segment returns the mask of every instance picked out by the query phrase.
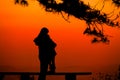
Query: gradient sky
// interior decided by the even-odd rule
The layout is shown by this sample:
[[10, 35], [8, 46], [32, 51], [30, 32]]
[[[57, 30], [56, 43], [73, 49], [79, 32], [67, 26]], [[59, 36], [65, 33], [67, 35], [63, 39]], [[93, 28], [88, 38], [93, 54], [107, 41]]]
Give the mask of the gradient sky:
[[[116, 70], [117, 67], [120, 63], [120, 41], [119, 43], [120, 37], [120, 29], [116, 28], [112, 28], [104, 25], [105, 29], [105, 33], [111, 36], [110, 39], [110, 44], [108, 45], [100, 43], [96, 44], [92, 44], [91, 41], [92, 37], [90, 36], [83, 35], [83, 32], [87, 26], [85, 22], [75, 18], [72, 15], [69, 20], [71, 22], [69, 23], [63, 19], [61, 15], [57, 13], [53, 13], [45, 12], [44, 7], [41, 5], [35, 0], [29, 0], [29, 5], [30, 6], [26, 7], [20, 5], [16, 5], [14, 4], [14, 0], [3, 0], [1, 1], [0, 2], [0, 71], [39, 71], [39, 70], [38, 49], [33, 42], [34, 39], [38, 34], [41, 28], [45, 26], [50, 30], [49, 34], [53, 40], [57, 43], [56, 51], [57, 51], [56, 61], [57, 71], [91, 71], [105, 69], [112, 70]], [[104, 9], [103, 10], [103, 11], [110, 12], [112, 11], [114, 5], [110, 4], [106, 4]], [[90, 5], [93, 6], [99, 1], [94, 0], [89, 0]], [[99, 3], [96, 8], [100, 8], [102, 7]], [[85, 0], [86, 4], [89, 1]], [[66, 14], [65, 17], [67, 16]]]

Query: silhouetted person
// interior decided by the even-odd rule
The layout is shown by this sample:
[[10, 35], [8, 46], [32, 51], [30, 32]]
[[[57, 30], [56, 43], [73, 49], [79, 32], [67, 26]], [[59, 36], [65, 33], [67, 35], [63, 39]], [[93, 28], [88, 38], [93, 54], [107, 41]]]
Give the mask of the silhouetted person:
[[56, 66], [55, 65], [55, 59], [56, 53], [55, 49], [56, 45], [52, 40], [51, 43], [50, 52], [49, 63], [49, 67], [50, 71], [48, 72], [53, 73], [55, 73]]
[[39, 53], [40, 67], [40, 73], [39, 80], [45, 80], [46, 78], [46, 74], [48, 70], [48, 63], [50, 66], [50, 72], [53, 71], [55, 72], [55, 56], [56, 54], [55, 49], [56, 45], [49, 36], [48, 33], [49, 32], [47, 28], [43, 27], [40, 32], [38, 36], [34, 39], [35, 44], [37, 45], [39, 49]]

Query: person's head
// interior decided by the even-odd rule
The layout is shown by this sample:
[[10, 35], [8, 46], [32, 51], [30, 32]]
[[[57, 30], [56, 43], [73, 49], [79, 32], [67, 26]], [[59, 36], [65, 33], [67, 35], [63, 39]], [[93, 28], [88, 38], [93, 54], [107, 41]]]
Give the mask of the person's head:
[[42, 34], [46, 34], [50, 31], [45, 27], [42, 28], [40, 33]]

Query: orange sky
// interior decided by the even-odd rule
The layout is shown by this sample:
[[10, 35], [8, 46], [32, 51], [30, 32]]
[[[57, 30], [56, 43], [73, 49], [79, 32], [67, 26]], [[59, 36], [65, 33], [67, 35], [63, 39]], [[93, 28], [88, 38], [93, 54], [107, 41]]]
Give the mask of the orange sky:
[[[61, 15], [57, 13], [53, 13], [45, 12], [43, 6], [39, 5], [35, 0], [29, 0], [29, 5], [28, 7], [24, 7], [19, 5], [15, 5], [13, 1], [15, 0], [2, 0], [4, 1], [0, 1], [0, 71], [11, 71], [13, 67], [15, 71], [21, 71], [19, 70], [26, 71], [39, 71], [38, 48], [37, 50], [37, 46], [33, 43], [33, 40], [38, 34], [40, 30], [43, 26], [45, 26], [49, 29], [51, 38], [57, 43], [56, 52], [57, 50], [56, 63], [57, 67], [57, 71], [85, 71], [98, 70], [104, 67], [105, 69], [109, 67], [117, 69], [113, 66], [119, 65], [120, 63], [120, 57], [119, 59], [120, 53], [120, 41], [119, 43], [120, 35], [120, 31], [118, 28], [114, 28], [106, 27], [105, 29], [106, 33], [110, 35], [110, 40], [111, 40], [109, 45], [101, 44], [91, 44], [90, 40], [91, 40], [92, 37], [88, 36], [82, 34], [86, 27], [87, 26], [84, 21], [77, 19], [72, 16], [69, 18], [70, 23], [66, 22], [62, 17]], [[105, 9], [103, 10], [104, 12], [107, 7], [107, 11], [112, 8], [108, 7], [112, 5], [107, 5]], [[95, 1], [91, 2], [91, 5], [94, 5], [93, 2], [96, 3], [96, 1], [94, 2]], [[7, 66], [8, 70], [4, 67], [2, 66]], [[98, 4], [99, 8], [102, 6]]]

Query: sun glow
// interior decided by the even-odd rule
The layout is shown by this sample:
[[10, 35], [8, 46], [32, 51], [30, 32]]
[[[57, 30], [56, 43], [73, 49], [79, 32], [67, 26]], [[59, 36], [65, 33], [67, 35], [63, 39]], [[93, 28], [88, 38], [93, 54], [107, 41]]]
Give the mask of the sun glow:
[[[85, 30], [87, 25], [84, 20], [80, 20], [72, 16], [69, 17], [70, 24], [62, 18], [61, 14], [58, 13], [46, 12], [44, 7], [40, 5], [39, 4], [38, 2], [33, 0], [29, 0], [29, 6], [25, 7], [26, 6], [16, 5], [15, 6], [14, 1], [10, 0], [1, 0], [0, 3], [0, 32], [0, 61], [0, 66], [11, 66], [17, 68], [16, 71], [39, 71], [38, 49], [33, 42], [34, 39], [38, 34], [41, 28], [44, 26], [48, 28], [50, 32], [49, 34], [53, 40], [57, 43], [56, 52], [57, 50], [56, 63], [57, 67], [57, 71], [85, 71], [96, 70], [100, 70], [100, 67], [120, 64], [120, 57], [119, 59], [120, 53], [120, 49], [119, 51], [120, 45], [120, 41], [119, 43], [120, 37], [120, 30], [117, 28], [112, 28], [105, 25], [103, 25], [105, 29], [104, 29], [106, 33], [107, 34], [114, 37], [110, 37], [110, 45], [106, 45], [101, 43], [99, 44], [92, 44], [91, 41], [91, 36], [89, 36], [83, 35], [83, 31]], [[85, 0], [86, 4], [90, 4], [94, 6], [98, 1], [94, 0]], [[11, 68], [9, 69], [2, 67], [3, 68], [0, 67], [1, 72], [2, 71], [10, 71], [15, 70]], [[107, 11], [111, 9], [110, 4], [109, 4], [105, 6], [106, 8], [102, 11]], [[57, 4], [62, 3], [62, 0], [56, 0]], [[97, 4], [96, 9], [97, 7], [101, 8], [101, 5]], [[107, 68], [103, 68], [101, 69], [105, 69]]]

